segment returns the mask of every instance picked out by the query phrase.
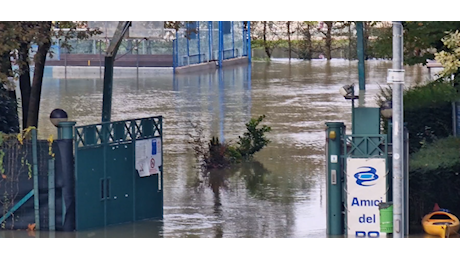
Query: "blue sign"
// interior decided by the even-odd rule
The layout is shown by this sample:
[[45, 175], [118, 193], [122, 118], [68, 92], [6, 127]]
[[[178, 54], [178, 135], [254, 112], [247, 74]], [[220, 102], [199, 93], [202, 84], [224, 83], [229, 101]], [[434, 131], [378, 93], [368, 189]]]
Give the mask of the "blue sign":
[[156, 139], [153, 139], [151, 143], [151, 147], [152, 147], [151, 153], [152, 155], [156, 155], [157, 153], [157, 143]]
[[355, 174], [354, 176], [357, 180], [356, 181], [357, 184], [361, 186], [372, 186], [376, 183], [367, 183], [369, 182], [377, 180], [379, 177], [376, 173], [376, 169], [372, 167], [368, 166], [362, 166], [364, 167], [359, 167], [359, 169], [364, 168], [369, 170], [365, 171], [362, 171]]

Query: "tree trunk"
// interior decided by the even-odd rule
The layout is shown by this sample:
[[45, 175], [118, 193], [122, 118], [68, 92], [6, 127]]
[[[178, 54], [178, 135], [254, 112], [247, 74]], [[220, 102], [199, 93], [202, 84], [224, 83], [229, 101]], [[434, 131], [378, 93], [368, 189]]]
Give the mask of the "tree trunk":
[[27, 123], [29, 107], [30, 95], [31, 91], [30, 72], [30, 68], [28, 60], [29, 44], [23, 41], [20, 45], [18, 61], [21, 73], [22, 73], [19, 77], [19, 81], [21, 94], [22, 116], [22, 125], [23, 129], [27, 128]]
[[325, 42], [326, 48], [326, 56], [327, 60], [331, 60], [331, 56], [332, 42], [332, 36], [331, 34], [332, 30], [332, 26], [333, 22], [329, 21], [326, 21], [325, 23], [327, 27], [326, 40], [326, 44]]
[[307, 44], [307, 60], [311, 60], [312, 58], [313, 51], [311, 35], [310, 31], [311, 27], [311, 26], [309, 23], [307, 26], [306, 36]]
[[290, 26], [291, 22], [289, 21], [287, 21], [286, 26], [287, 24], [287, 28], [288, 44], [288, 50], [289, 60], [291, 60], [292, 50], [291, 39], [291, 35]]
[[351, 23], [350, 21], [348, 24], [348, 59], [351, 60], [352, 58], [352, 51], [351, 53], [352, 47], [351, 49], [352, 40]]
[[268, 45], [266, 37], [267, 31], [267, 22], [265, 21], [263, 21], [263, 38], [264, 48], [267, 55], [270, 60], [271, 56], [271, 51]]
[[[38, 128], [38, 120], [40, 103], [42, 84], [44, 72], [46, 57], [51, 45], [51, 41], [50, 37], [44, 41], [43, 44], [39, 45], [34, 61], [35, 61], [35, 67], [32, 85], [30, 99], [27, 123], [27, 127], [33, 126]], [[45, 30], [51, 30], [51, 22], [48, 22], [46, 27], [45, 25]]]

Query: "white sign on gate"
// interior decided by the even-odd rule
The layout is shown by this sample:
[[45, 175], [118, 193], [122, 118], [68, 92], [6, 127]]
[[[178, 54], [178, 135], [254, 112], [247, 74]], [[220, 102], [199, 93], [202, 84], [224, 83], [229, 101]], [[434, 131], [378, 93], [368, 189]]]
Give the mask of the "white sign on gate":
[[380, 202], [386, 202], [386, 160], [383, 158], [347, 158], [347, 181], [346, 185], [347, 193], [347, 219], [348, 235], [351, 237], [381, 237], [386, 234], [380, 232], [380, 223], [379, 210], [378, 206]]
[[144, 177], [149, 176], [153, 174], [159, 174], [160, 172], [159, 168], [162, 164], [162, 159], [161, 154], [162, 156], [161, 143], [161, 138], [151, 138], [153, 139], [136, 140], [135, 149], [135, 167], [138, 172], [140, 177]]

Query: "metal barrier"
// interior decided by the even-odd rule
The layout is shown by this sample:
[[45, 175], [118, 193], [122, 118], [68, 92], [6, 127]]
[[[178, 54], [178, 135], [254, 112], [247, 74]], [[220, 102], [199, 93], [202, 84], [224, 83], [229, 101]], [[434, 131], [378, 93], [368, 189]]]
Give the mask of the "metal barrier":
[[26, 229], [32, 232], [35, 230], [62, 230], [63, 224], [62, 212], [63, 208], [56, 205], [61, 205], [61, 197], [63, 186], [60, 176], [55, 175], [54, 162], [55, 164], [54, 151], [59, 158], [59, 153], [55, 148], [55, 144], [45, 140], [38, 140], [37, 135], [37, 130], [34, 128], [29, 128], [17, 135], [5, 135], [0, 132], [0, 192], [2, 195], [0, 199], [1, 208], [0, 219], [0, 229]]
[[82, 230], [150, 218], [162, 219], [163, 215], [163, 190], [162, 116], [103, 123], [76, 127], [74, 136], [76, 189], [75, 197], [76, 213], [76, 230]]

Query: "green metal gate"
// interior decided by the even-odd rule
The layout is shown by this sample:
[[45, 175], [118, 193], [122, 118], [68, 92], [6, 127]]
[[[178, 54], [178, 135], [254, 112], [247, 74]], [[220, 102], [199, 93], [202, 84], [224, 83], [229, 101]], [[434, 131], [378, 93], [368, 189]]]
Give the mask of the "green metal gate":
[[[162, 116], [103, 123], [75, 127], [74, 145], [75, 149], [75, 192], [76, 214], [76, 230], [90, 229], [99, 227], [151, 218], [161, 219], [163, 215], [163, 191]], [[136, 167], [136, 158], [143, 154], [136, 154], [137, 146], [151, 142], [152, 148], [152, 159], [149, 159], [151, 170], [157, 167], [158, 171], [150, 175], [141, 177]], [[160, 163], [153, 156], [154, 149], [156, 154], [160, 159]]]

